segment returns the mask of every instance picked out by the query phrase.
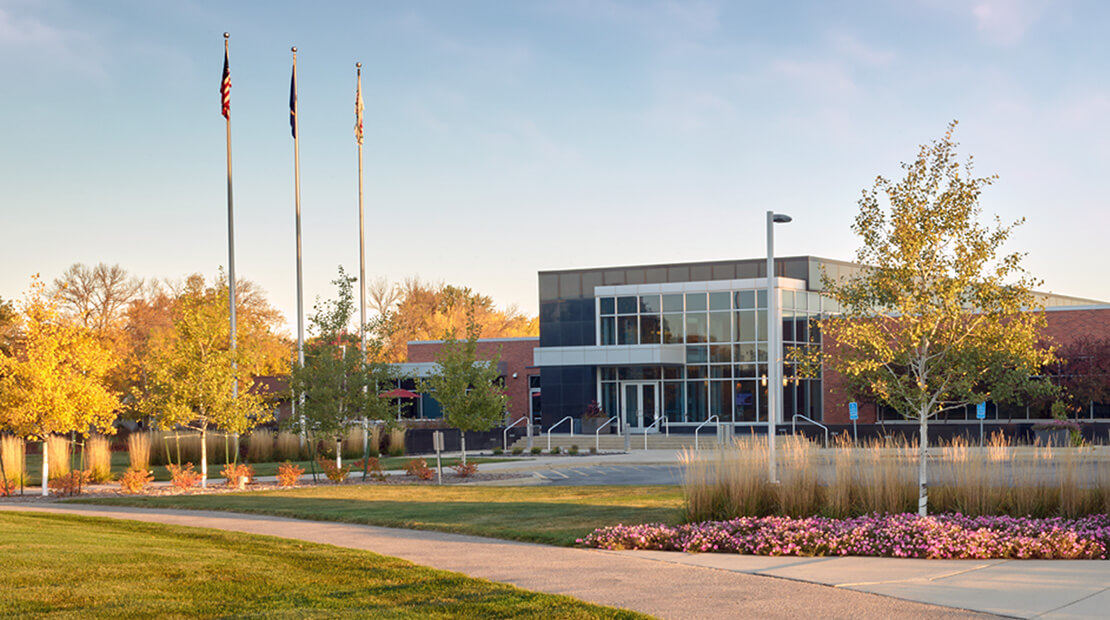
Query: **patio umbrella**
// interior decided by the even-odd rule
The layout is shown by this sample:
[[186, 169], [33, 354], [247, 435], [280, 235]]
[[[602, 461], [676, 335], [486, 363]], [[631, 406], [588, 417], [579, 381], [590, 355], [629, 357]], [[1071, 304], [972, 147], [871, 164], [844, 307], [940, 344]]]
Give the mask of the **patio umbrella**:
[[[395, 389], [378, 394], [379, 398], [413, 399], [419, 399], [420, 395], [408, 390], [401, 388], [395, 388]], [[400, 403], [398, 399], [397, 410], [398, 419], [400, 419]], [[419, 412], [418, 415], [423, 416]]]

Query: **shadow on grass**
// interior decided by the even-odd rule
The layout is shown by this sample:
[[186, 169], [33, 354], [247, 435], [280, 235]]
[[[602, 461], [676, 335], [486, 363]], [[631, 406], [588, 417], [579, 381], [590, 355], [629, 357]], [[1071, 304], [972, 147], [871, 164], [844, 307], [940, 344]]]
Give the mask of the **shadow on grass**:
[[161, 497], [107, 498], [71, 500], [78, 503], [142, 507], [224, 511], [285, 517], [309, 520], [328, 521], [414, 529], [422, 529], [566, 546], [574, 545], [575, 541], [597, 528], [612, 525], [657, 522], [676, 524], [682, 515], [678, 508], [534, 501], [485, 502], [465, 501], [413, 501], [345, 499], [238, 494]]

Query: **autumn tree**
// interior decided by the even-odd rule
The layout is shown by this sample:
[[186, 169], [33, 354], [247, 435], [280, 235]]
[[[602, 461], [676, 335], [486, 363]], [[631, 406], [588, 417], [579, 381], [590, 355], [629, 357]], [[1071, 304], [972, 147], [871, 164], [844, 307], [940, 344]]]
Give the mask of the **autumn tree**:
[[[146, 385], [134, 391], [141, 411], [150, 416], [163, 428], [183, 426], [200, 432], [202, 485], [207, 483], [207, 433], [213, 426], [234, 434], [242, 433], [269, 419], [271, 413], [263, 396], [251, 389], [253, 378], [267, 368], [266, 352], [257, 338], [239, 336], [235, 351], [230, 348], [227, 281], [221, 276], [212, 286], [206, 286], [201, 276], [195, 275], [188, 278], [173, 302], [171, 328], [154, 334], [142, 369]], [[246, 334], [268, 331], [268, 325], [257, 325], [252, 330], [248, 313], [239, 320]]]
[[[373, 337], [381, 344], [384, 361], [399, 362], [406, 360], [408, 340], [445, 339], [449, 333], [466, 333], [470, 322], [475, 323], [480, 338], [538, 336], [538, 320], [521, 314], [515, 306], [499, 310], [491, 298], [477, 293], [466, 287], [425, 283], [416, 278], [411, 278], [395, 288], [396, 302], [384, 305], [388, 312], [377, 317], [371, 324]], [[375, 300], [376, 288], [371, 288], [371, 298]]]
[[18, 315], [14, 306], [10, 301], [0, 298], [0, 355], [7, 355], [11, 353], [12, 344], [14, 340], [18, 325]]
[[336, 445], [336, 466], [341, 467], [341, 440], [349, 429], [370, 419], [389, 419], [389, 402], [377, 397], [380, 392], [392, 385], [394, 374], [391, 367], [382, 363], [368, 361], [362, 354], [357, 330], [351, 331], [355, 310], [353, 283], [358, 279], [347, 275], [340, 266], [337, 279], [331, 282], [337, 287], [337, 298], [316, 302], [309, 326], [313, 336], [306, 344], [305, 363], [303, 367], [293, 366], [291, 372], [291, 391], [295, 398], [304, 397], [303, 404], [297, 408], [303, 418], [291, 422], [298, 424], [303, 422], [305, 430], [315, 436], [334, 438]]
[[972, 159], [959, 163], [951, 124], [943, 139], [921, 147], [915, 161], [902, 165], [906, 175], [897, 183], [879, 176], [871, 190], [863, 192], [853, 230], [862, 239], [856, 260], [867, 267], [842, 282], [823, 277], [826, 293], [840, 303], [844, 313], [821, 324], [832, 352], [824, 358], [827, 365], [905, 417], [919, 421], [919, 514], [927, 514], [928, 420], [940, 412], [988, 400], [1005, 403], [1052, 387], [1046, 382], [1033, 379], [1052, 358], [1052, 352], [1038, 343], [1045, 320], [1030, 289], [1034, 282], [1021, 267], [1022, 253], [999, 254], [1017, 224], [1003, 225], [997, 218], [993, 226], [980, 225], [979, 195], [995, 178], [972, 176]]
[[462, 460], [466, 464], [465, 432], [470, 431], [487, 431], [502, 422], [508, 399], [501, 384], [498, 369], [500, 358], [499, 354], [488, 360], [479, 359], [477, 355], [477, 343], [481, 327], [472, 321], [467, 325], [466, 340], [458, 341], [450, 334], [440, 351], [432, 374], [421, 382], [421, 391], [431, 392], [442, 408], [446, 422], [461, 431]]
[[48, 495], [48, 460], [46, 436], [53, 433], [79, 432], [87, 435], [92, 428], [108, 434], [114, 433], [113, 422], [120, 404], [117, 395], [105, 385], [105, 377], [114, 362], [109, 351], [88, 328], [68, 319], [59, 312], [59, 298], [46, 294], [44, 285], [36, 278], [22, 307], [20, 339], [13, 350], [0, 356], [0, 426], [22, 438], [43, 440], [42, 495]]

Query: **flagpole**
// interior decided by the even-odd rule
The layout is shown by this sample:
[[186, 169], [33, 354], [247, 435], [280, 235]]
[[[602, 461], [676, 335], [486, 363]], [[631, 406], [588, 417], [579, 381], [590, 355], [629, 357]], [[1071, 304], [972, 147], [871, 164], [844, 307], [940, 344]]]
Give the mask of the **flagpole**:
[[[364, 214], [363, 153], [363, 104], [361, 92], [361, 62], [356, 62], [357, 79], [356, 102], [356, 132], [358, 159], [358, 186], [359, 220], [360, 268], [359, 274], [360, 292], [360, 329], [361, 357], [360, 364], [365, 364], [367, 355], [365, 293], [366, 289], [365, 268], [365, 237]], [[369, 452], [368, 435], [368, 421], [364, 415], [363, 420], [363, 461], [364, 465], [363, 480], [367, 473]], [[364, 395], [368, 386], [364, 385]]]
[[[227, 174], [228, 233], [229, 261], [229, 304], [230, 326], [230, 348], [233, 354], [232, 364], [233, 370], [237, 370], [237, 363], [234, 357], [237, 347], [236, 287], [234, 240], [233, 195], [232, 172], [232, 157], [230, 123], [230, 113], [225, 114], [226, 128]], [[229, 33], [225, 32], [225, 62], [228, 56], [229, 46]], [[238, 392], [237, 376], [233, 382], [233, 398], [237, 398]], [[230, 83], [229, 76], [226, 81], [227, 96], [229, 99]]]
[[[297, 355], [298, 365], [303, 368], [304, 364], [304, 330], [302, 266], [301, 229], [301, 201], [299, 163], [299, 126], [298, 103], [296, 95], [296, 47], [292, 47], [293, 59], [293, 64], [291, 84], [291, 125], [294, 142], [296, 233], [296, 281], [297, 303]], [[302, 425], [302, 442], [304, 439], [304, 420], [302, 411], [301, 417]], [[303, 400], [303, 393], [299, 396]]]

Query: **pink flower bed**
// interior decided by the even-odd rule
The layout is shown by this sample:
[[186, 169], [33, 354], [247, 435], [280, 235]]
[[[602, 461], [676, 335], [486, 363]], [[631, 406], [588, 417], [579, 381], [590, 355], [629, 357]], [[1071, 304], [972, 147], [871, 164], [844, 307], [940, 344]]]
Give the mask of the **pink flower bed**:
[[1110, 545], [1110, 515], [1092, 515], [1078, 519], [995, 516], [969, 517], [957, 513], [923, 517], [913, 514], [875, 514], [845, 519], [771, 517], [743, 517], [727, 521], [712, 521], [672, 526], [662, 524], [620, 525], [599, 529], [577, 542], [590, 547], [615, 550], [634, 549], [730, 553], [781, 556], [849, 555], [941, 559], [988, 559], [997, 558], [1046, 559], [1106, 559]]

